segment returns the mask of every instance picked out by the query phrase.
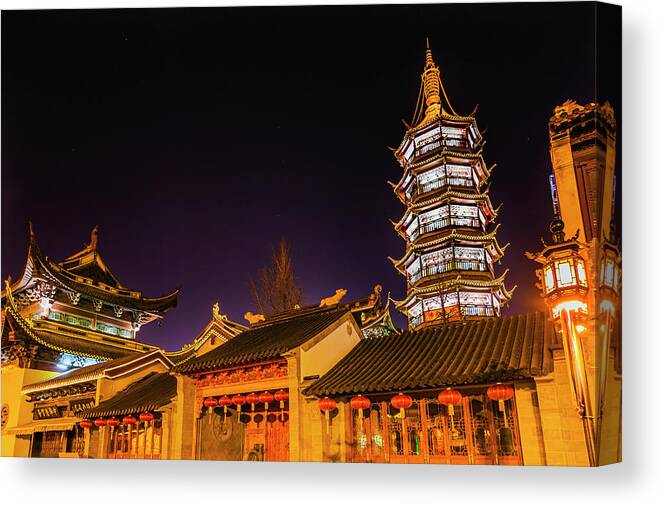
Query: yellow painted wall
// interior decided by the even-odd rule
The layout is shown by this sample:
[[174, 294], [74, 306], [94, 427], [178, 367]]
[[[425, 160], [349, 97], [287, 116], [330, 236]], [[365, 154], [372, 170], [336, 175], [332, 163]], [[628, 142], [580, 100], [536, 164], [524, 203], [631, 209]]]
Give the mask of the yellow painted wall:
[[9, 409], [9, 414], [6, 425], [2, 432], [2, 456], [29, 456], [31, 438], [23, 436], [19, 437], [5, 433], [7, 429], [23, 425], [32, 422], [32, 406], [21, 393], [24, 386], [30, 384], [48, 380], [60, 374], [56, 372], [20, 368], [11, 364], [1, 368], [2, 390], [2, 406], [8, 405]]

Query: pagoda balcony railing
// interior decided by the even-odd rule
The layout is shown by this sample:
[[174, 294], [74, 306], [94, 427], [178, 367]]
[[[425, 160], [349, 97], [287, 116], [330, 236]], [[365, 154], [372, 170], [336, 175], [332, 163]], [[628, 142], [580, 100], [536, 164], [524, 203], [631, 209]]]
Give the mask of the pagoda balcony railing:
[[477, 218], [472, 218], [451, 216], [438, 219], [431, 222], [420, 225], [418, 232], [418, 235], [423, 235], [450, 226], [457, 226], [466, 227], [481, 228], [481, 221]]
[[471, 178], [455, 177], [442, 177], [417, 185], [414, 184], [409, 194], [409, 199], [420, 195], [423, 195], [447, 186], [473, 187], [474, 183]]
[[415, 272], [409, 276], [409, 282], [414, 283], [423, 278], [446, 273], [450, 271], [459, 270], [473, 271], [486, 272], [490, 270], [486, 263], [481, 261], [457, 260], [449, 261], [427, 266]]
[[[459, 317], [487, 316], [495, 316], [495, 311], [492, 306], [480, 305], [459, 305], [459, 312], [456, 305], [445, 307], [445, 317], [443, 317], [443, 309], [424, 312], [419, 315], [410, 317], [409, 322], [411, 327], [414, 328], [425, 322], [438, 321], [453, 321], [459, 319]], [[429, 315], [429, 318], [425, 319], [425, 315]]]
[[415, 156], [418, 157], [425, 155], [433, 151], [442, 147], [455, 148], [455, 147], [464, 148], [469, 148], [468, 142], [464, 139], [444, 138], [446, 139], [440, 139], [429, 143], [416, 149]]
[[461, 311], [462, 316], [494, 316], [495, 314], [494, 308], [491, 306], [469, 305], [460, 305]]

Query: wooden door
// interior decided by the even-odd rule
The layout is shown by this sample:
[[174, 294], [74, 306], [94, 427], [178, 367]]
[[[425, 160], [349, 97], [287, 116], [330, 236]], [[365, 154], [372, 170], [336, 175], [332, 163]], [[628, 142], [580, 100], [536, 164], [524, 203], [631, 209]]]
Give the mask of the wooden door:
[[269, 413], [266, 422], [266, 461], [289, 461], [289, 416], [288, 411]]

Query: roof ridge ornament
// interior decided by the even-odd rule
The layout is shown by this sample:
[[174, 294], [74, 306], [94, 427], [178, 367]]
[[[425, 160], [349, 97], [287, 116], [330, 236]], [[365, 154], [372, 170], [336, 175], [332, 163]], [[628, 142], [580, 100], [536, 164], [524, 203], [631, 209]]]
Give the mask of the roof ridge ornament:
[[99, 224], [95, 225], [90, 234], [90, 243], [86, 245], [86, 248], [90, 250], [95, 250], [98, 248], [98, 244]]

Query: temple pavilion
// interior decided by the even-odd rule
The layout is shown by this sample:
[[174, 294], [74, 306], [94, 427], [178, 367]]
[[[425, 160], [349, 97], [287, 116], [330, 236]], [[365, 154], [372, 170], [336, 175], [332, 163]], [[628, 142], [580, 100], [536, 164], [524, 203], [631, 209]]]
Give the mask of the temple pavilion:
[[[3, 429], [15, 428], [40, 420], [41, 432], [49, 432], [48, 418], [59, 419], [63, 413], [74, 414], [88, 405], [87, 401], [81, 404], [77, 401], [89, 397], [89, 390], [77, 392], [69, 399], [72, 390], [61, 391], [50, 397], [52, 406], [42, 406], [49, 409], [35, 410], [21, 392], [25, 386], [47, 380], [64, 372], [113, 360], [129, 358], [152, 352], [159, 348], [139, 342], [138, 333], [142, 326], [162, 318], [168, 310], [177, 305], [178, 289], [159, 297], [146, 297], [142, 292], [127, 287], [121, 283], [104, 262], [99, 251], [99, 232], [97, 226], [92, 230], [89, 243], [81, 250], [59, 262], [52, 259], [42, 252], [33, 229], [30, 224], [28, 253], [23, 275], [15, 282], [6, 281], [2, 296], [2, 367]], [[3, 455], [26, 455], [30, 453], [30, 439], [13, 435], [3, 430]], [[62, 439], [61, 447], [65, 448], [74, 435], [71, 430], [62, 430], [55, 436]]]

